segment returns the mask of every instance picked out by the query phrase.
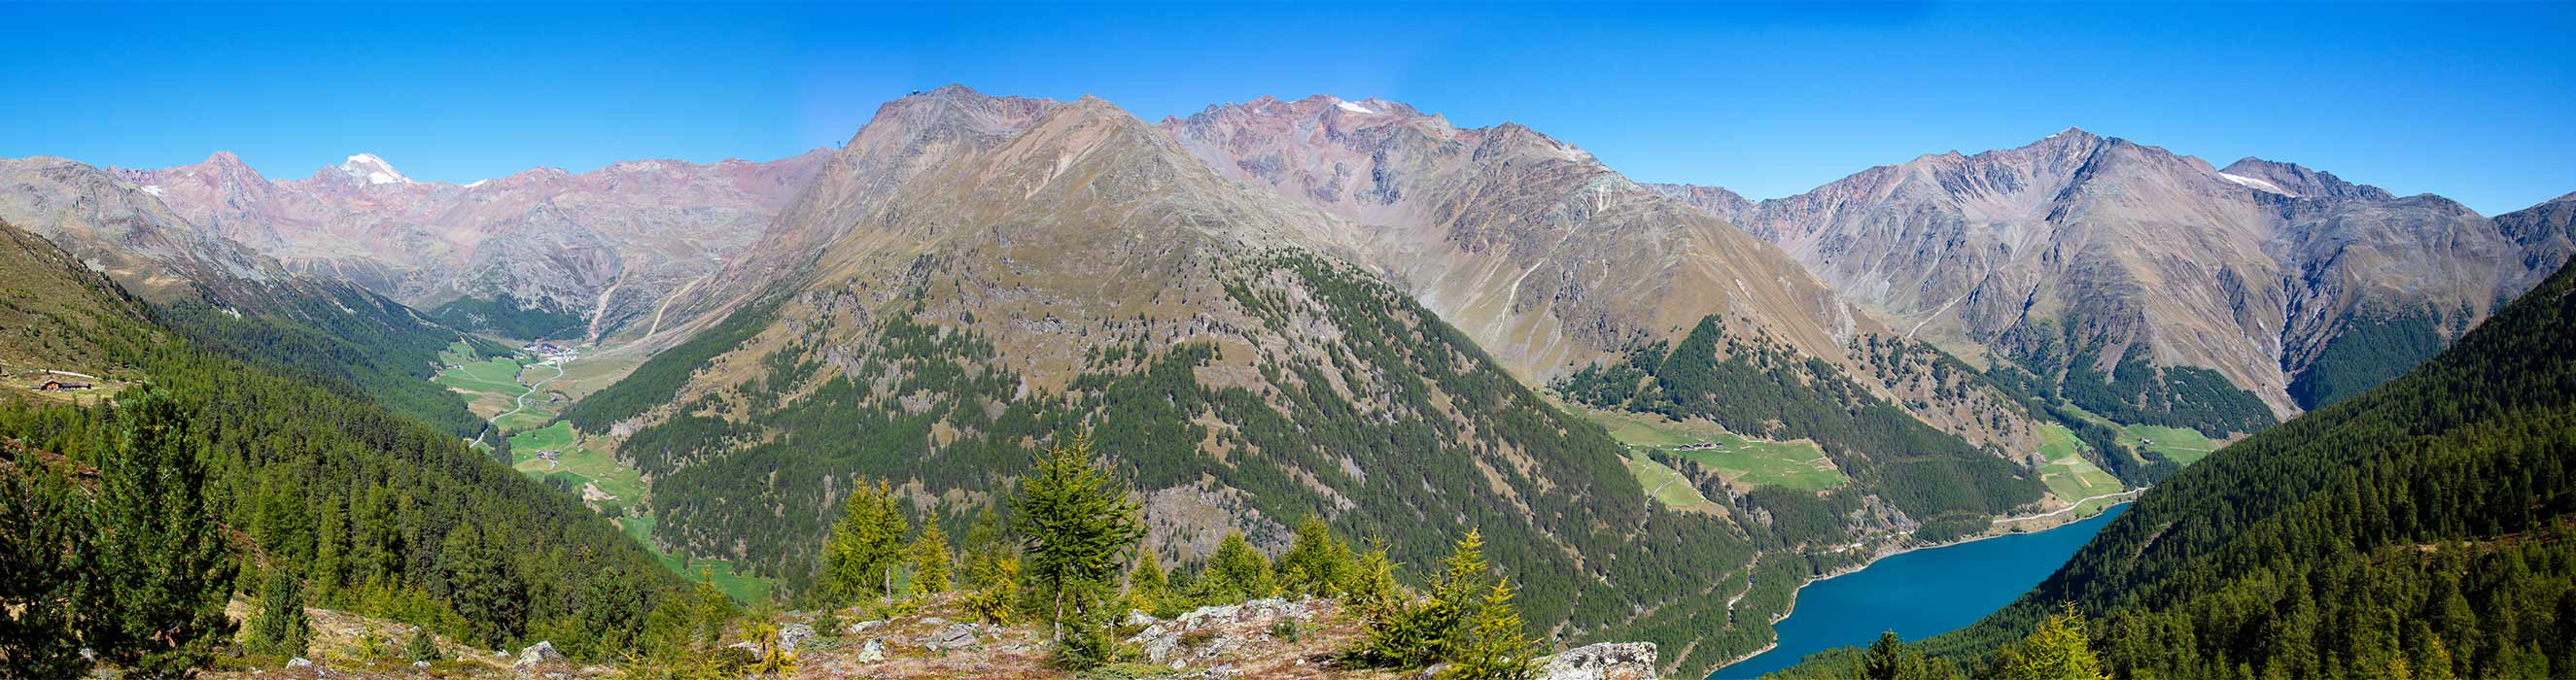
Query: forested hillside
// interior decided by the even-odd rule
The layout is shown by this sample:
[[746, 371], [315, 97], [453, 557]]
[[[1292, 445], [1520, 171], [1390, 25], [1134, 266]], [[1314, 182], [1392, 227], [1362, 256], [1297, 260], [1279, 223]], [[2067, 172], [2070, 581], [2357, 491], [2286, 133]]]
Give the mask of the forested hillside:
[[[20, 648], [95, 647], [117, 664], [149, 668], [153, 662], [124, 654], [177, 654], [170, 663], [202, 663], [205, 657], [180, 649], [230, 628], [206, 625], [202, 613], [238, 591], [250, 597], [274, 574], [289, 574], [311, 603], [404, 620], [479, 646], [545, 638], [581, 657], [604, 658], [632, 648], [648, 614], [681, 584], [628, 538], [579, 503], [477, 453], [450, 435], [312, 383], [203, 349], [87, 269], [30, 266], [0, 258], [1, 300], [24, 289], [82, 293], [50, 300], [57, 308], [79, 308], [102, 362], [147, 376], [148, 386], [126, 389], [114, 402], [90, 406], [0, 404], [0, 475], [9, 493], [0, 494], [0, 567], [11, 651], [0, 659], [13, 664], [41, 657], [70, 664], [68, 655], [19, 656]], [[34, 236], [1, 225], [16, 247], [44, 248], [56, 263], [69, 259]], [[151, 628], [171, 616], [198, 621], [186, 628]]]
[[[2425, 365], [2375, 389], [2249, 438], [2183, 470], [2149, 493], [2037, 589], [1971, 628], [1928, 640], [1921, 649], [1970, 669], [1979, 668], [2062, 603], [2087, 618], [2091, 652], [2112, 677], [2430, 677], [2560, 678], [2576, 668], [2576, 269], [2564, 268]], [[1784, 676], [1845, 676], [1862, 653], [1851, 650], [1815, 658]]]

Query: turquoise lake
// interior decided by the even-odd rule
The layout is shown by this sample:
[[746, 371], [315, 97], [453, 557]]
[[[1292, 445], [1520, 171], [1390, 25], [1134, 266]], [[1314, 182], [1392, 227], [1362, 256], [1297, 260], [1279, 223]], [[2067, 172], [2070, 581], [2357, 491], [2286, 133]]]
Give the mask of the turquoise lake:
[[1792, 615], [1777, 625], [1778, 647], [1718, 671], [1708, 677], [1719, 680], [1752, 678], [1793, 665], [1808, 654], [1840, 646], [1866, 645], [1890, 629], [1909, 642], [1964, 627], [2007, 604], [2041, 582], [2128, 506], [2124, 503], [2090, 519], [2037, 533], [2010, 535], [1944, 547], [1914, 551], [1886, 558], [1860, 571], [1807, 585], [1797, 596]]

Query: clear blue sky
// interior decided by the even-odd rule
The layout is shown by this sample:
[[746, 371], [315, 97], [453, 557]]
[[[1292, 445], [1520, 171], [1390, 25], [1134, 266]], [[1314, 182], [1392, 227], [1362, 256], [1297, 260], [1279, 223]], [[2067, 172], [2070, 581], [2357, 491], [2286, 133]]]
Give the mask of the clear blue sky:
[[143, 168], [189, 163], [228, 148], [269, 175], [299, 177], [356, 152], [375, 152], [415, 178], [463, 182], [546, 164], [581, 171], [625, 158], [773, 158], [847, 140], [883, 100], [953, 81], [989, 92], [1066, 98], [1095, 93], [1149, 119], [1264, 95], [1398, 98], [1470, 126], [1516, 121], [1585, 147], [1635, 179], [1723, 185], [1757, 198], [1793, 194], [1864, 168], [1931, 153], [2017, 146], [2071, 125], [2225, 163], [2246, 155], [2298, 162], [2403, 193], [2439, 192], [2493, 215], [2576, 189], [2576, 4], [2044, 5], [2037, 4], [1827, 5], [757, 5], [0, 5], [0, 156], [51, 155]]

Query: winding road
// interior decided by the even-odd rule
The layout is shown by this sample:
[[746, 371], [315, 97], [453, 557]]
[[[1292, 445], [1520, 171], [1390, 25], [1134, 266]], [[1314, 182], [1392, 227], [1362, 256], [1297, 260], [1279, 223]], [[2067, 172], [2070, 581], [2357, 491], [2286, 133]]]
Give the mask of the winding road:
[[516, 398], [516, 406], [510, 411], [495, 416], [489, 420], [497, 425], [503, 419], [524, 411], [527, 397], [535, 392], [546, 383], [562, 377], [564, 373], [560, 363], [545, 364], [557, 371], [555, 375], [524, 386], [527, 390]]

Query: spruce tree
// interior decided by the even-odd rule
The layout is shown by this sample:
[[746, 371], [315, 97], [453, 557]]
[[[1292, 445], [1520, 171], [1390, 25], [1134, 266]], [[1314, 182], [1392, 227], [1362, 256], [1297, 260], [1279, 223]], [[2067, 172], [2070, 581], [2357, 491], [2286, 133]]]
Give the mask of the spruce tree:
[[83, 588], [78, 603], [96, 612], [85, 640], [107, 662], [125, 668], [130, 678], [183, 678], [214, 655], [215, 648], [230, 638], [236, 627], [223, 613], [238, 566], [228, 553], [229, 546], [205, 502], [205, 476], [197, 454], [207, 446], [180, 405], [161, 392], [147, 388], [122, 400], [118, 416], [124, 440], [108, 448], [100, 466], [97, 546], [91, 585]]
[[1014, 504], [1015, 520], [1031, 578], [1049, 600], [1053, 639], [1062, 642], [1068, 591], [1077, 587], [1114, 584], [1126, 555], [1144, 535], [1139, 508], [1094, 462], [1088, 433], [1076, 436], [1070, 445], [1051, 448], [1033, 471], [1021, 480]]
[[894, 571], [904, 560], [903, 535], [909, 530], [890, 487], [884, 481], [871, 484], [862, 479], [845, 504], [842, 517], [832, 526], [823, 551], [824, 564], [815, 586], [824, 601], [834, 605], [851, 605], [871, 598], [891, 596]]
[[304, 610], [300, 579], [282, 566], [272, 568], [263, 593], [262, 606], [251, 631], [246, 645], [250, 652], [280, 657], [300, 657], [306, 655], [311, 635], [309, 620]]
[[914, 593], [931, 594], [946, 592], [951, 587], [952, 557], [946, 535], [935, 521], [925, 521], [923, 527], [907, 551], [913, 574], [911, 584]]

